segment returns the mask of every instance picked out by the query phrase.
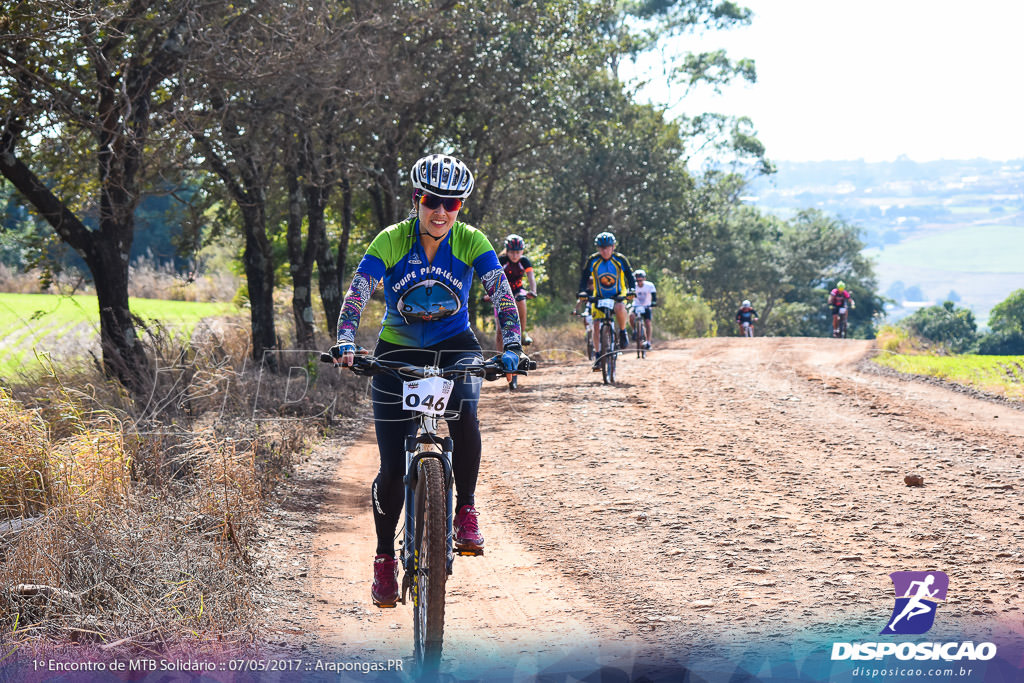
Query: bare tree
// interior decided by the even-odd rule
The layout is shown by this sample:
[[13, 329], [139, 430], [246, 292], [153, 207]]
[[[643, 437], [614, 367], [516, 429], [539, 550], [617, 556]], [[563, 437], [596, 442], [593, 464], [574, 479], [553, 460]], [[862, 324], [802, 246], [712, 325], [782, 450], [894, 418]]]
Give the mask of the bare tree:
[[0, 171], [52, 227], [58, 236], [80, 254], [90, 270], [98, 295], [103, 362], [106, 370], [134, 390], [144, 389], [148, 365], [128, 303], [128, 267], [135, 226], [134, 212], [141, 196], [154, 133], [174, 97], [173, 79], [188, 59], [195, 30], [209, 8], [191, 0], [165, 0], [153, 3], [136, 0], [48, 0], [44, 2], [18, 2], [4, 10], [0, 24]]

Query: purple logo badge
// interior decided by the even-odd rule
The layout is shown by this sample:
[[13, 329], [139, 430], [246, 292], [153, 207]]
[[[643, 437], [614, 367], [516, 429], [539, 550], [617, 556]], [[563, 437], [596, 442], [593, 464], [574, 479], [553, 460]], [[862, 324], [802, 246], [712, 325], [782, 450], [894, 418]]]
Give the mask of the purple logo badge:
[[932, 627], [938, 602], [946, 600], [949, 580], [947, 575], [940, 571], [899, 571], [890, 573], [896, 596], [894, 609], [887, 625], [879, 634], [923, 634]]

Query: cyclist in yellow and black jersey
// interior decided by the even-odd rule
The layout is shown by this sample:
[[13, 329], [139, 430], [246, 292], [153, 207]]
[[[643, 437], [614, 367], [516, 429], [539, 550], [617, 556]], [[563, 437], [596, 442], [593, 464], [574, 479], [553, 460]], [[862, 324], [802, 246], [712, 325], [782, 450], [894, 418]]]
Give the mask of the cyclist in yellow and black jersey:
[[[616, 237], [610, 232], [602, 232], [595, 237], [595, 245], [599, 250], [589, 257], [582, 270], [578, 293], [580, 299], [591, 296], [598, 298], [608, 298], [623, 296], [630, 300], [635, 296], [636, 284], [632, 269], [627, 258], [623, 254], [615, 253]], [[616, 326], [619, 330], [621, 347], [625, 348], [629, 344], [626, 330], [627, 312], [623, 303], [619, 301], [614, 306]], [[598, 339], [600, 322], [604, 315], [594, 307], [592, 311], [594, 318], [594, 339]], [[588, 281], [592, 277], [593, 293], [587, 289]], [[599, 364], [595, 364], [595, 369], [599, 369]]]

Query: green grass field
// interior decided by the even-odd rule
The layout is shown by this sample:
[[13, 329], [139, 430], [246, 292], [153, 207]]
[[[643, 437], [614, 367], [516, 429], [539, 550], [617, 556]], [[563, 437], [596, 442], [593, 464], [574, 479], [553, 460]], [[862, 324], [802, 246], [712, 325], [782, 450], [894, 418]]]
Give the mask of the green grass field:
[[[46, 352], [62, 357], [82, 355], [89, 350], [98, 351], [99, 321], [97, 297], [88, 295], [64, 296], [41, 294], [18, 294], [0, 293], [0, 376], [8, 376], [22, 372], [31, 374], [36, 363], [34, 352]], [[152, 320], [180, 334], [190, 334], [196, 323], [204, 318], [231, 314], [235, 310], [230, 303], [204, 303], [146, 299], [132, 299], [130, 303], [132, 312], [144, 320]]]
[[865, 254], [876, 258], [879, 264], [898, 264], [902, 267], [917, 267], [960, 272], [983, 273], [1019, 273], [1024, 271], [1024, 225], [987, 224], [983, 225], [965, 225], [950, 229], [937, 229], [883, 249], [874, 248], [865, 250]]
[[1016, 400], [1024, 400], [1024, 356], [993, 356], [971, 355], [933, 356], [927, 355], [911, 355], [883, 352], [873, 359], [875, 363], [905, 373], [939, 378]]

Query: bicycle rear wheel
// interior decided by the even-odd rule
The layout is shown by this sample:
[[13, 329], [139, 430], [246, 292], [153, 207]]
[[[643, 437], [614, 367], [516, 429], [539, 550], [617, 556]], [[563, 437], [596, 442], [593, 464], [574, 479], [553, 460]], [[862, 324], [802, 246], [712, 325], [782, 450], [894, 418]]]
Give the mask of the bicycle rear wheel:
[[415, 495], [416, 504], [413, 593], [414, 615], [414, 656], [421, 673], [430, 674], [437, 672], [440, 662], [443, 637], [447, 572], [447, 542], [444, 479], [440, 461], [435, 458], [425, 458], [420, 463]]

